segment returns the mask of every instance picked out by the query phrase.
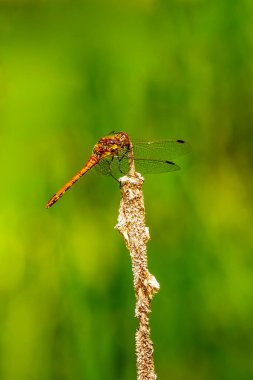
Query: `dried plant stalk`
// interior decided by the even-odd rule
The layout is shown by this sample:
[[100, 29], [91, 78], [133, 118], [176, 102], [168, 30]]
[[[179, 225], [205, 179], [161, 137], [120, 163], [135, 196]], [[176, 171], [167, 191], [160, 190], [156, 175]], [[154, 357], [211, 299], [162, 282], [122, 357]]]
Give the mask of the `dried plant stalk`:
[[137, 375], [137, 380], [155, 380], [157, 377], [155, 373], [153, 354], [153, 344], [150, 338], [150, 332], [149, 319], [148, 314], [152, 311], [150, 310], [152, 296], [159, 290], [159, 285], [154, 276], [149, 273], [147, 261], [147, 243], [150, 238], [148, 229], [145, 224], [145, 213], [142, 189], [143, 179], [139, 174], [134, 172], [134, 166], [128, 176], [120, 177], [121, 189], [121, 200], [117, 228], [122, 235], [130, 253], [132, 264], [132, 268], [134, 280], [134, 287], [136, 298], [135, 316], [139, 319], [139, 326], [136, 335]]

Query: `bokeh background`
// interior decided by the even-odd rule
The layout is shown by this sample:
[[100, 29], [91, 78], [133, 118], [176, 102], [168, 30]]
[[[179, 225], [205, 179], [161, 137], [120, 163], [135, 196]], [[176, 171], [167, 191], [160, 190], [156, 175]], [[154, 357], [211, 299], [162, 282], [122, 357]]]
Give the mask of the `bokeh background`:
[[159, 379], [188, 380], [249, 380], [253, 378], [253, 261], [252, 172], [253, 156], [252, 139], [253, 115], [253, 0], [173, 0], [97, 1], [1, 0], [0, 5], [0, 147], [1, 177], [0, 238], [0, 380], [31, 380], [116, 379], [129, 380], [135, 378], [134, 334], [137, 324], [133, 314], [135, 304], [129, 255], [115, 227], [121, 193], [115, 181], [91, 171], [67, 193], [53, 208], [45, 210], [45, 202], [85, 163], [97, 139], [113, 130], [128, 132], [133, 138], [146, 139], [182, 138], [192, 143], [192, 153], [185, 158], [180, 172], [145, 177], [144, 189], [147, 221], [152, 238], [148, 246], [150, 270], [160, 282], [161, 290], [154, 299], [150, 318], [155, 351], [155, 363]]

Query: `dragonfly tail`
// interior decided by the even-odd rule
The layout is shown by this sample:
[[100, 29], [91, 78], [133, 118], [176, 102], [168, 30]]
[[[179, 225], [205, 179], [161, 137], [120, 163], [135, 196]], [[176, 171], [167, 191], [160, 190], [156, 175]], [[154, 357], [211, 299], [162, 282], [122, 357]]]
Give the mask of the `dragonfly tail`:
[[69, 188], [76, 182], [89, 170], [98, 163], [99, 159], [96, 155], [92, 155], [81, 170], [66, 183], [60, 190], [55, 193], [51, 199], [47, 202], [46, 207], [47, 208], [49, 208], [60, 199]]

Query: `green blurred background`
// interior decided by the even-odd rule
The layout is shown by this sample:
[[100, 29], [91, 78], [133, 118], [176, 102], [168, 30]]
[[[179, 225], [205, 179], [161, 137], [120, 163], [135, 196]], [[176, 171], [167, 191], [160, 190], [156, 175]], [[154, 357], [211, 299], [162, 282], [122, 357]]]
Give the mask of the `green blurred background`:
[[91, 171], [51, 209], [45, 210], [45, 203], [85, 162], [97, 140], [112, 130], [128, 132], [133, 138], [149, 139], [180, 138], [191, 142], [193, 151], [184, 161], [180, 172], [146, 177], [144, 188], [147, 221], [152, 238], [148, 246], [150, 270], [160, 283], [161, 289], [152, 304], [151, 325], [155, 351], [155, 364], [159, 379], [188, 380], [253, 380], [253, 254], [252, 179], [253, 151], [252, 145], [253, 107], [253, 0], [166, 0], [91, 1], [1, 0], [0, 5], [0, 137], [1, 183], [0, 232], [0, 380], [135, 379], [134, 335], [137, 324], [134, 315], [134, 299], [130, 259], [121, 237], [114, 228], [117, 221], [120, 193], [116, 182]]

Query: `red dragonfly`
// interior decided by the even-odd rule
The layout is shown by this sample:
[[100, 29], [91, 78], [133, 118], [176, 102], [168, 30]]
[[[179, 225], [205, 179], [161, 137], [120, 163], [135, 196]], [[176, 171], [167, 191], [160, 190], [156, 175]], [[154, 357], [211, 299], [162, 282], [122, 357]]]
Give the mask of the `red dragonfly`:
[[129, 173], [129, 167], [131, 160], [134, 160], [135, 168], [143, 174], [149, 174], [166, 172], [178, 170], [181, 168], [171, 160], [190, 151], [190, 145], [183, 140], [172, 140], [150, 141], [131, 141], [126, 133], [122, 132], [112, 133], [101, 138], [94, 147], [92, 154], [82, 169], [59, 190], [53, 196], [47, 203], [46, 208], [49, 208], [62, 197], [65, 192], [89, 170], [95, 165], [101, 174], [108, 174], [115, 178], [120, 175]]

